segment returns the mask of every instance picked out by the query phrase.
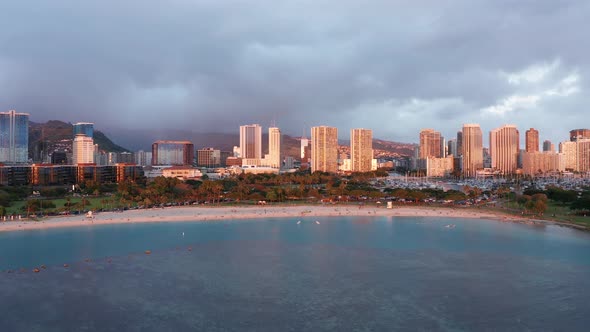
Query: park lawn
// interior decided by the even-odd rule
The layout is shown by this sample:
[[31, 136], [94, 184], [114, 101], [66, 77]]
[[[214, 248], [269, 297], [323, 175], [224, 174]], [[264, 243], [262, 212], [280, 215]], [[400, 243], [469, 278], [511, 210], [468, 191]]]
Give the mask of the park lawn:
[[[112, 197], [102, 196], [97, 197], [85, 197], [89, 204], [85, 206], [85, 210], [95, 210], [103, 208], [119, 208], [123, 206], [116, 198]], [[12, 202], [11, 206], [7, 208], [7, 214], [22, 214], [27, 212], [23, 210], [24, 205], [25, 207], [26, 200]], [[63, 210], [67, 201], [67, 198], [61, 198], [57, 199], [47, 199], [43, 201], [52, 201], [56, 206], [55, 210]], [[70, 202], [72, 205], [76, 205], [82, 201], [82, 197], [71, 197]], [[102, 203], [104, 199], [109, 203]]]
[[585, 217], [572, 214], [573, 211], [569, 209], [569, 207], [553, 201], [549, 201], [545, 215], [548, 218], [554, 220], [573, 223], [582, 225], [590, 227], [590, 216]]

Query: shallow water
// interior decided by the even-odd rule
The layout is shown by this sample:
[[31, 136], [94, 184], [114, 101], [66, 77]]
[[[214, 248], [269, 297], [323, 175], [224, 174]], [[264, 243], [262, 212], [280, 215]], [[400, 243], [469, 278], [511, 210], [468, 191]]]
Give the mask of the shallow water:
[[[305, 218], [299, 226], [294, 219], [186, 223], [132, 224], [6, 233], [0, 234], [0, 281], [0, 331], [133, 331], [196, 330], [217, 331], [246, 330], [250, 331], [445, 330], [573, 330], [587, 330], [590, 316], [590, 234], [556, 226], [533, 226], [482, 220], [431, 218], [350, 217], [346, 218]], [[30, 273], [31, 267], [47, 265], [40, 273]], [[5, 272], [24, 266], [26, 272]], [[455, 224], [456, 228], [445, 228], [446, 224]]]

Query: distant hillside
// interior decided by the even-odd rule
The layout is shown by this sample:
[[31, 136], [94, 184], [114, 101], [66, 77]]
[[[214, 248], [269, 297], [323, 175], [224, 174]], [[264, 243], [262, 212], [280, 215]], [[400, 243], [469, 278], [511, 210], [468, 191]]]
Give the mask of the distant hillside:
[[[133, 151], [143, 150], [150, 151], [152, 143], [157, 140], [188, 140], [194, 143], [196, 149], [207, 147], [211, 147], [225, 151], [233, 151], [233, 147], [239, 145], [239, 133], [199, 133], [182, 130], [117, 130], [113, 129], [107, 131], [110, 137], [128, 147]], [[413, 153], [413, 144], [405, 143], [401, 143], [378, 139], [373, 140], [375, 152], [375, 156], [411, 156]], [[283, 135], [282, 145], [281, 149], [283, 155], [298, 158], [300, 155], [300, 137], [294, 137], [287, 135]], [[263, 153], [267, 153], [268, 149], [268, 134], [263, 134], [263, 142], [262, 147]], [[350, 142], [344, 140], [339, 142], [344, 150]]]
[[[29, 156], [34, 160], [41, 160], [41, 156], [45, 153], [50, 152], [57, 148], [71, 147], [71, 142], [73, 138], [73, 128], [72, 124], [56, 120], [52, 120], [45, 123], [41, 123], [29, 122]], [[99, 145], [100, 149], [110, 152], [124, 152], [128, 150], [114, 143], [101, 131], [94, 130], [94, 142]]]

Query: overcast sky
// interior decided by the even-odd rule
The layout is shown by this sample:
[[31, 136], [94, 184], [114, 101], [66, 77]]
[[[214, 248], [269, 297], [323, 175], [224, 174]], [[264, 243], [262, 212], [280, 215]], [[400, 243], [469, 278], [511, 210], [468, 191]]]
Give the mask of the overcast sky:
[[98, 1], [62, 0], [40, 1], [14, 0], [0, 4], [0, 109], [31, 113], [31, 120], [95, 121], [97, 129], [150, 128], [181, 128], [204, 132], [237, 132], [240, 124], [261, 123], [265, 128], [274, 121], [287, 134], [298, 135], [313, 125], [338, 126], [341, 138], [348, 138], [350, 128], [373, 128], [375, 137], [408, 142], [417, 142], [420, 128], [435, 128], [449, 138], [465, 123], [480, 123], [486, 138], [490, 130], [504, 124], [517, 124], [524, 141], [524, 131], [530, 127], [539, 128], [541, 139], [566, 140], [570, 129], [590, 126], [588, 79], [590, 72], [590, 1], [519, 0], [463, 1], [322, 1], [136, 0]]

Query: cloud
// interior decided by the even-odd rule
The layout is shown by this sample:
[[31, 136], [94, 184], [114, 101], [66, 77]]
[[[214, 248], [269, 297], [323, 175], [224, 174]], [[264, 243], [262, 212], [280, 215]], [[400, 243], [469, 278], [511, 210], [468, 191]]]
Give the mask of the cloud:
[[[198, 1], [172, 0], [162, 3], [135, 0], [119, 1], [22, 0], [3, 3], [0, 20], [8, 28], [0, 29], [0, 109], [12, 109], [30, 113], [32, 120], [94, 121], [99, 129], [151, 128], [235, 132], [240, 124], [277, 122], [286, 134], [301, 134], [301, 129], [320, 124], [335, 125], [345, 132], [351, 127], [371, 127], [376, 137], [416, 141], [420, 128], [432, 127], [451, 135], [465, 122], [479, 122], [486, 129], [508, 121], [523, 127], [536, 126], [558, 139], [580, 123], [589, 102], [585, 78], [590, 74], [590, 47], [581, 42], [590, 28], [590, 2], [572, 0], [507, 3], [499, 1], [462, 0], [445, 3], [421, 1], [411, 4], [398, 1], [281, 1]], [[568, 116], [553, 118], [556, 110]]]
[[[581, 89], [579, 85], [580, 76], [575, 69], [566, 74], [561, 73], [561, 67], [559, 59], [549, 63], [534, 64], [523, 70], [518, 72], [510, 73], [501, 72], [500, 75], [505, 77], [508, 84], [516, 86], [516, 90], [514, 94], [503, 98], [496, 104], [482, 108], [481, 112], [495, 115], [503, 117], [512, 112], [522, 110], [539, 108], [539, 104], [553, 98], [567, 97], [578, 93]], [[561, 78], [555, 80], [555, 78], [561, 74]]]

